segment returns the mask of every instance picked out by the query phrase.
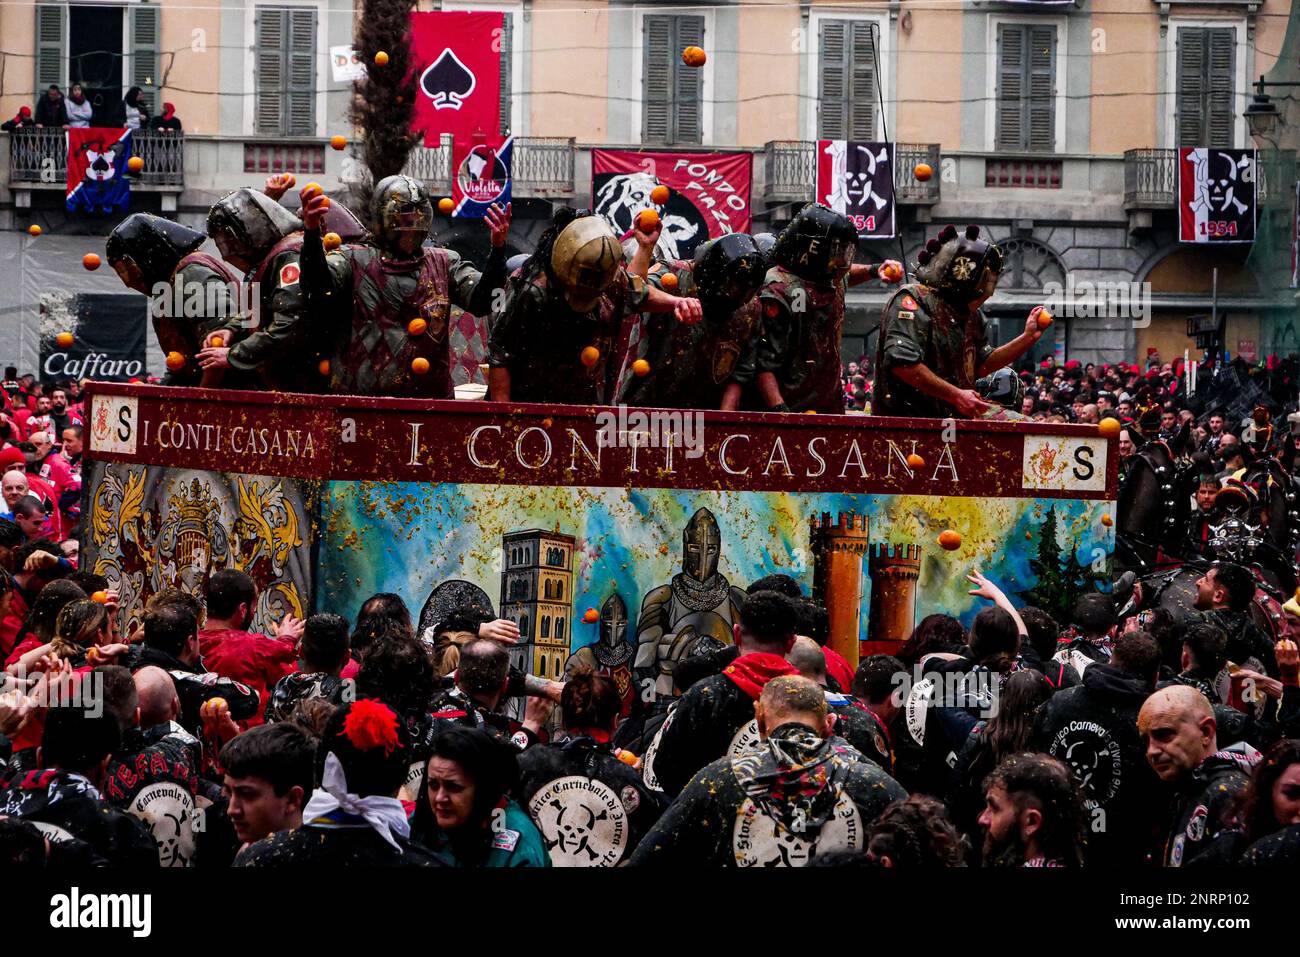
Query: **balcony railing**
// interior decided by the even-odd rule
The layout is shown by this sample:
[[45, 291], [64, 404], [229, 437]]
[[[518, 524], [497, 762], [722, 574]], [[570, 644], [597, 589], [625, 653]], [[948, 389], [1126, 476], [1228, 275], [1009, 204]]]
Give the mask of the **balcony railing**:
[[[1124, 155], [1124, 179], [1125, 183], [1124, 204], [1126, 209], [1167, 209], [1176, 206], [1178, 194], [1178, 149], [1143, 148], [1126, 151]], [[1265, 164], [1256, 163], [1258, 199], [1263, 200], [1268, 194]]]
[[297, 174], [318, 175], [325, 172], [324, 144], [316, 142], [292, 143], [251, 141], [244, 143], [244, 172], [265, 175], [288, 172]]
[[[514, 142], [512, 191], [515, 195], [535, 197], [567, 197], [574, 195], [574, 173], [575, 139], [559, 137], [516, 137]], [[415, 147], [411, 153], [404, 171], [409, 175], [427, 182], [439, 193], [450, 190], [453, 173], [451, 159], [451, 137], [444, 136], [438, 148]]]
[[[16, 129], [9, 134], [10, 164], [9, 182], [11, 186], [29, 186], [64, 187], [67, 176], [67, 146], [66, 131], [61, 128]], [[155, 131], [136, 131], [132, 133], [133, 154], [144, 159], [144, 169], [133, 182], [139, 185], [180, 191], [184, 186], [184, 134]]]
[[[768, 141], [765, 150], [766, 176], [765, 199], [776, 202], [805, 202], [813, 199], [816, 176], [816, 141]], [[935, 204], [940, 199], [940, 182], [939, 178], [940, 144], [897, 143], [895, 152], [896, 172], [896, 199], [899, 204]], [[919, 163], [927, 163], [936, 174], [923, 183], [914, 177], [912, 172]]]

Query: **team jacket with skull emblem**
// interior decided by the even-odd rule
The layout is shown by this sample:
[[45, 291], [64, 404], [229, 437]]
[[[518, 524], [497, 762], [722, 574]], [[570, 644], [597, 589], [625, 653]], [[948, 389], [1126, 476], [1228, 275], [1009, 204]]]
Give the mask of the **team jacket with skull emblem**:
[[1168, 867], [1186, 866], [1194, 862], [1196, 857], [1213, 845], [1215, 838], [1230, 825], [1229, 814], [1235, 799], [1248, 783], [1249, 761], [1239, 753], [1220, 750], [1205, 760], [1180, 783], [1174, 795], [1168, 818], [1170, 824], [1164, 836], [1161, 864]]
[[124, 731], [122, 746], [113, 756], [108, 766], [103, 793], [109, 803], [138, 819], [149, 829], [157, 845], [162, 866], [188, 866], [193, 863], [195, 839], [194, 817], [200, 787], [201, 743], [176, 723], [169, 722], [144, 731], [137, 727]]
[[639, 773], [615, 757], [610, 744], [584, 735], [569, 739], [563, 744], [529, 748], [519, 758], [521, 780], [518, 791], [521, 804], [527, 809], [542, 835], [553, 866], [611, 867], [628, 858], [662, 813], [661, 797], [646, 787]]
[[159, 854], [153, 838], [143, 824], [130, 815], [110, 806], [88, 779], [79, 774], [58, 770], [33, 770], [16, 777], [0, 795], [0, 816], [11, 816], [33, 823], [54, 843], [75, 840], [84, 841], [110, 867], [153, 868], [159, 867]]
[[844, 743], [821, 738], [803, 724], [789, 723], [774, 729], [763, 746], [716, 760], [697, 773], [641, 843], [629, 862], [634, 866], [801, 866], [817, 854], [840, 850], [866, 850], [866, 828], [892, 803], [907, 797], [905, 790], [873, 763], [865, 762]]
[[237, 722], [259, 714], [260, 700], [257, 692], [242, 683], [204, 670], [201, 665], [191, 666], [164, 652], [143, 645], [136, 645], [131, 647], [123, 664], [133, 672], [148, 666], [162, 667], [172, 677], [181, 705], [181, 712], [177, 722], [192, 734], [199, 734], [202, 726], [199, 711], [205, 701], [218, 697], [226, 700], [231, 717]]
[[[745, 384], [752, 380], [753, 364], [752, 352], [756, 346], [760, 312], [757, 300], [751, 300], [725, 316], [710, 312], [707, 307], [702, 322], [688, 325], [678, 322], [672, 313], [642, 314], [638, 354], [632, 357], [648, 360], [650, 371], [646, 376], [624, 376], [618, 401], [629, 405], [662, 408], [715, 409], [720, 407], [724, 389], [730, 380]], [[693, 281], [692, 262], [677, 261], [662, 273], [651, 276], [649, 282], [662, 289], [664, 276], [670, 274], [677, 278], [677, 285], [670, 291], [675, 295], [687, 297], [698, 295]]]
[[845, 395], [841, 377], [840, 342], [844, 318], [847, 278], [833, 284], [813, 284], [778, 266], [769, 270], [757, 297], [762, 309], [762, 329], [753, 353], [753, 368], [742, 362], [738, 378], [742, 380], [767, 371], [774, 375], [785, 403], [792, 412], [844, 413]]
[[1080, 685], [1055, 693], [1038, 712], [1033, 739], [1035, 749], [1051, 755], [1069, 766], [1081, 783], [1090, 812], [1104, 814], [1104, 826], [1090, 829], [1086, 857], [1088, 864], [1136, 864], [1142, 861], [1153, 837], [1151, 808], [1159, 802], [1159, 783], [1146, 758], [1146, 747], [1136, 725], [1140, 708], [1153, 689], [1150, 682], [1110, 664], [1098, 662], [1085, 669]]
[[728, 752], [733, 741], [754, 719], [754, 703], [769, 679], [798, 672], [782, 658], [773, 654], [755, 653], [740, 656], [720, 674], [705, 679], [692, 686], [679, 700], [672, 714], [663, 725], [654, 757], [654, 773], [664, 793], [671, 797], [677, 795], [698, 770]]

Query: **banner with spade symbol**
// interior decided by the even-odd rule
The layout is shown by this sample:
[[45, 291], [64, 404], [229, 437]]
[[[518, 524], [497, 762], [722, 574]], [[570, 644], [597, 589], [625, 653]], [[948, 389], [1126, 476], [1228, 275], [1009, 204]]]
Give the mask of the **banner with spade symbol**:
[[895, 234], [894, 143], [835, 140], [819, 140], [817, 148], [816, 201], [848, 217], [862, 238], [875, 239], [893, 238]]
[[494, 135], [500, 130], [500, 69], [504, 16], [501, 12], [440, 11], [411, 14], [411, 53], [417, 92], [412, 130], [423, 135], [426, 148], [439, 148], [442, 134], [451, 134], [455, 139], [468, 142], [476, 132]]

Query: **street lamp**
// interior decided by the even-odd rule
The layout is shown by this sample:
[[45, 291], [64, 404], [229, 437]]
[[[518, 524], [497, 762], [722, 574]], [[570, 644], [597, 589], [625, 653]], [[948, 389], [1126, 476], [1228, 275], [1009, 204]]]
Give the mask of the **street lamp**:
[[1267, 82], [1262, 75], [1255, 85], [1255, 93], [1250, 104], [1246, 107], [1244, 114], [1253, 137], [1270, 140], [1277, 127], [1281, 115], [1275, 102], [1264, 91], [1266, 87], [1300, 87], [1300, 82]]

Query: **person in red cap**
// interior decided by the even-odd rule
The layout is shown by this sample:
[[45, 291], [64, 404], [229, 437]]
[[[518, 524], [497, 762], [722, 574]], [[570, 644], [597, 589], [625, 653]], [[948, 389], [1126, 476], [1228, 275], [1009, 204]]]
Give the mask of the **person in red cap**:
[[22, 106], [14, 117], [0, 124], [0, 131], [8, 132], [12, 132], [20, 127], [24, 128], [35, 127], [35, 122], [32, 116], [32, 112], [30, 107]]

